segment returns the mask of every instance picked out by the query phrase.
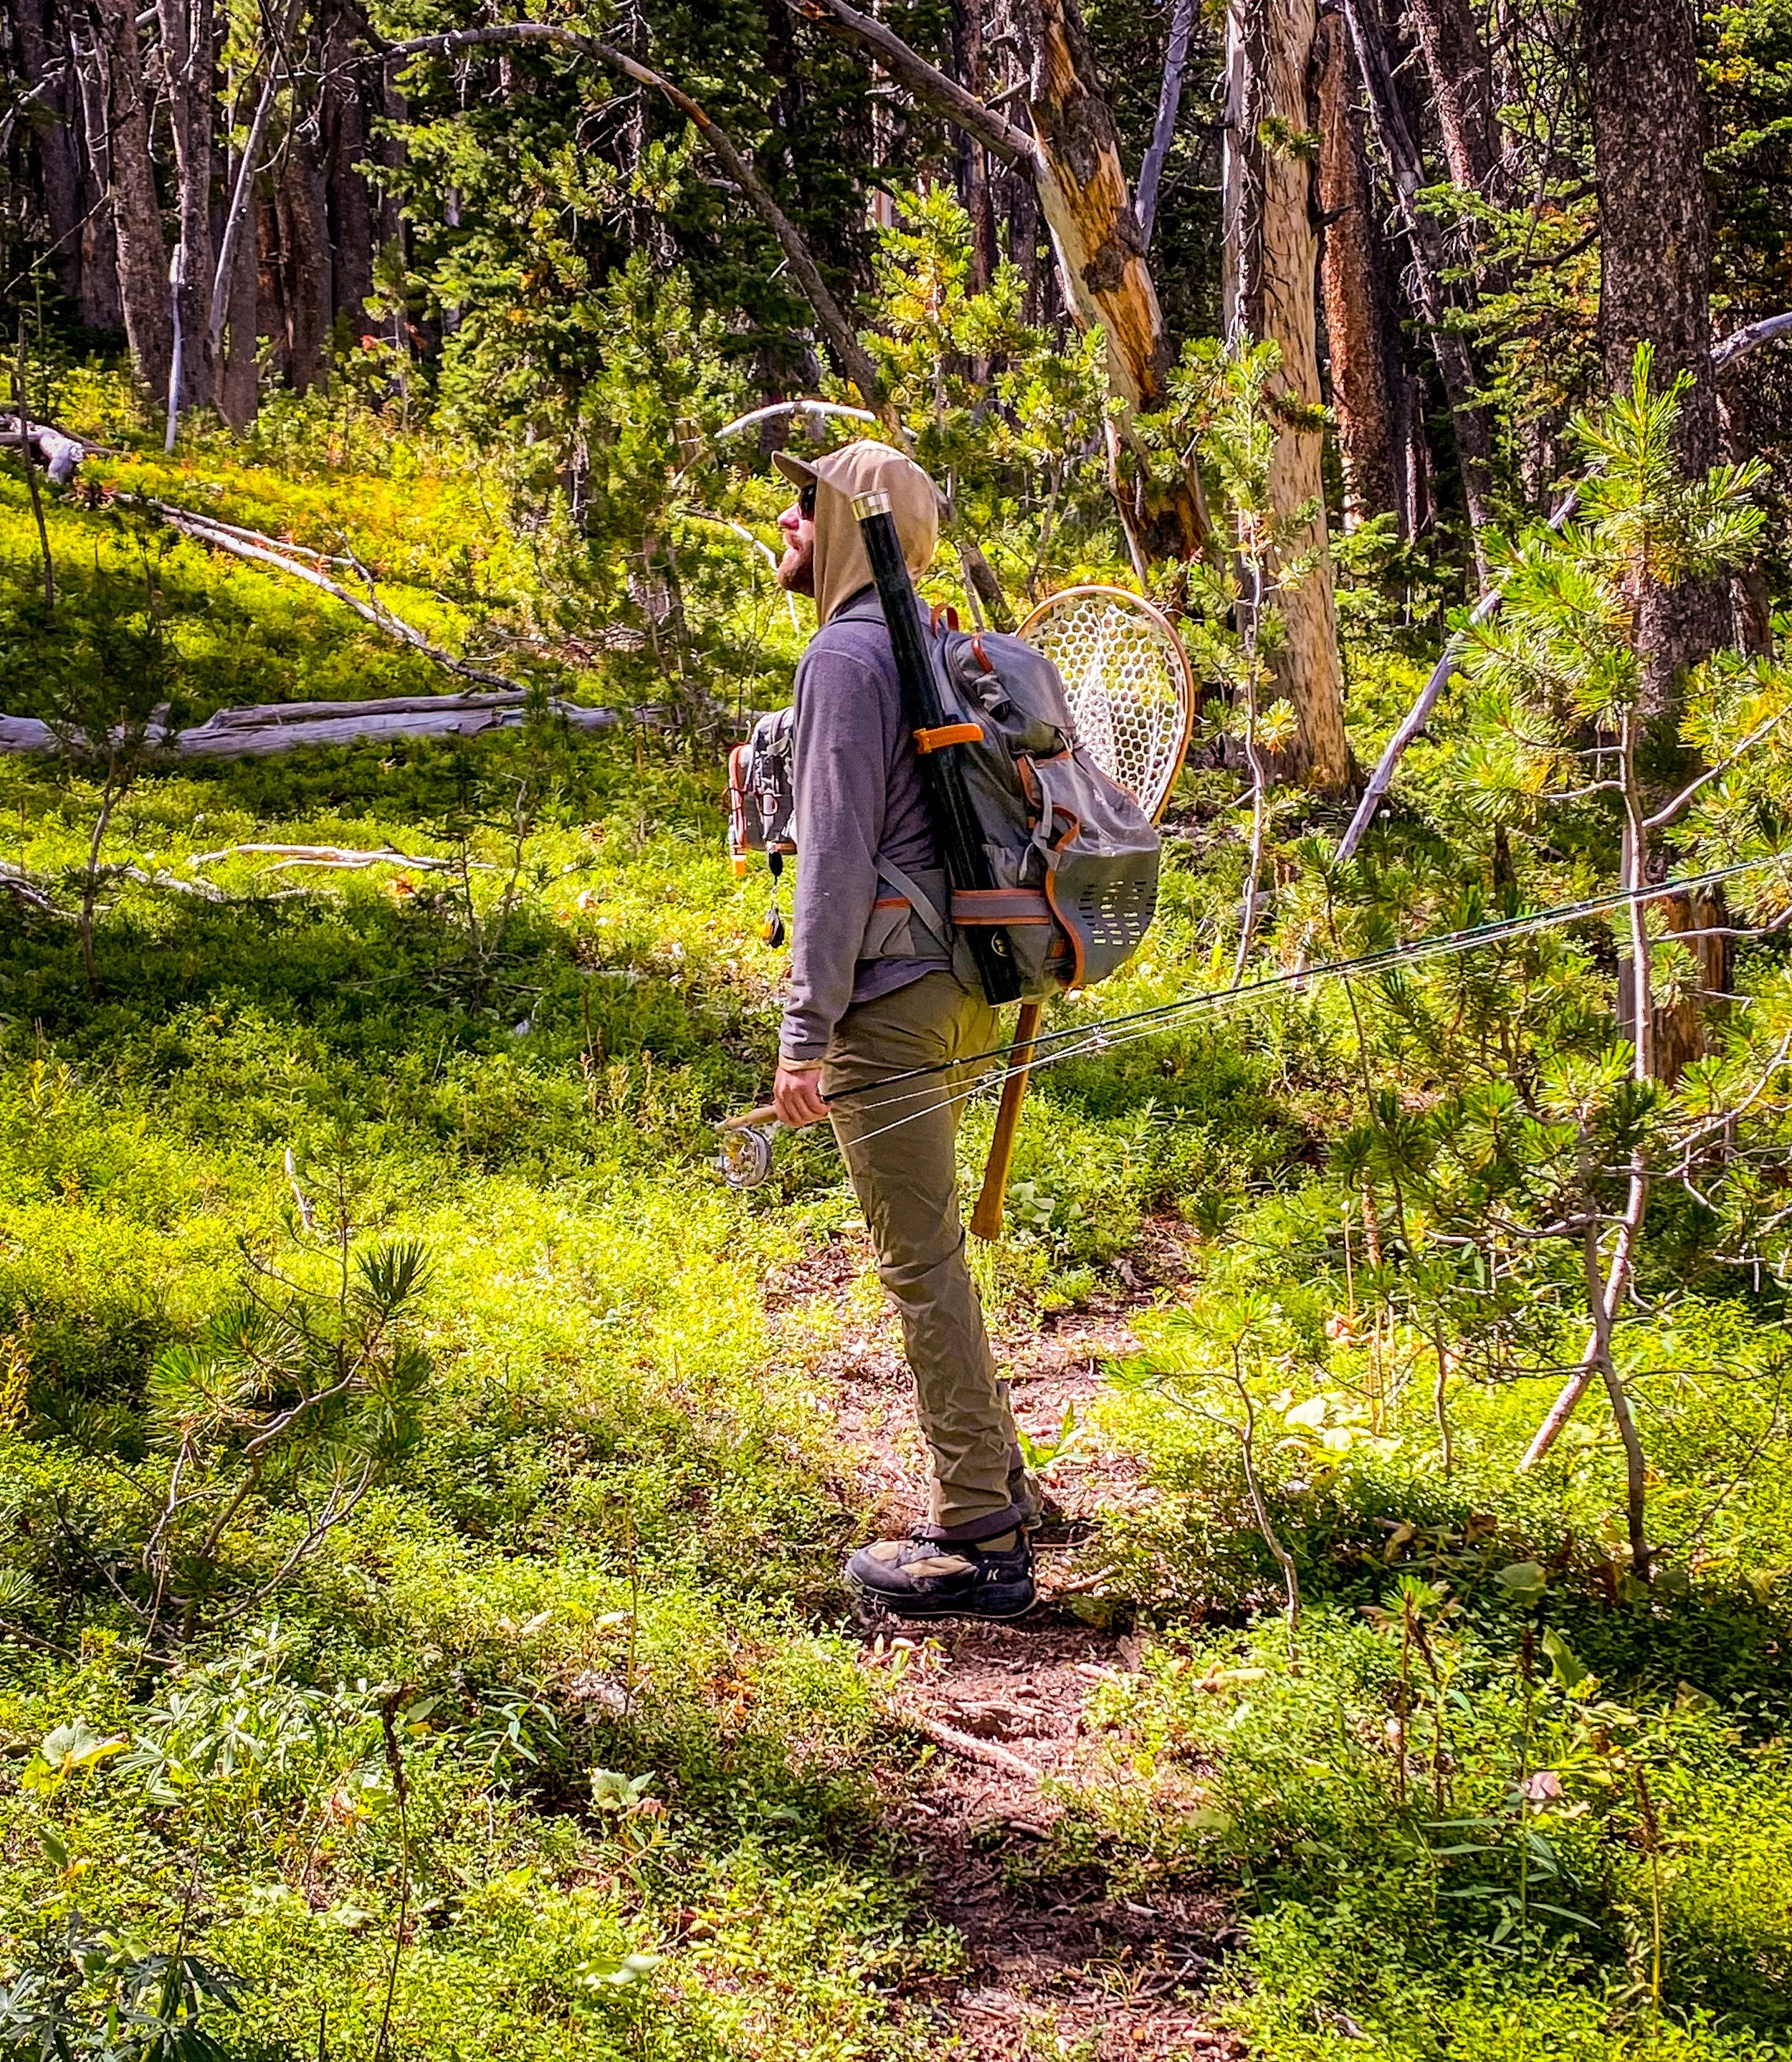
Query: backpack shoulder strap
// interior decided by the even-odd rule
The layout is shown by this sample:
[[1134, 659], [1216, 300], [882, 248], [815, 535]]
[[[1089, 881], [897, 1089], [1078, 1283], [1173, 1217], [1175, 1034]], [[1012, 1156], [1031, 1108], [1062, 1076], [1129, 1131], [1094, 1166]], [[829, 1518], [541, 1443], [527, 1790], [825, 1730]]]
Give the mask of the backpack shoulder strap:
[[939, 909], [912, 876], [881, 854], [877, 862], [879, 876], [906, 898], [913, 911], [931, 934], [944, 945], [950, 946], [953, 931]]

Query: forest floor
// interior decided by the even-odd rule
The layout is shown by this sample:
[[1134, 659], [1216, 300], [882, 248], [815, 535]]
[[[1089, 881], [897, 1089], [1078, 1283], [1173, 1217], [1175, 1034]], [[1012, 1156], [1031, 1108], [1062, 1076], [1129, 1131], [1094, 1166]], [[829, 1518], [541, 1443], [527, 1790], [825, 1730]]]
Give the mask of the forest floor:
[[[1043, 1601], [1020, 1624], [908, 1623], [862, 1608], [866, 1663], [897, 1675], [894, 1715], [918, 1735], [911, 1776], [890, 1803], [885, 1819], [913, 1856], [921, 1904], [963, 1940], [969, 1966], [910, 1992], [907, 2012], [981, 2062], [1014, 2062], [1067, 2050], [1095, 2061], [1244, 2054], [1242, 2040], [1215, 2024], [1205, 2000], [1211, 1976], [1243, 1937], [1222, 1899], [1183, 1886], [1157, 1889], [1148, 1902], [1113, 1892], [1100, 1865], [1039, 1867], [1074, 1793], [1093, 1778], [1106, 1752], [1086, 1726], [1091, 1690], [1138, 1671], [1144, 1646], [1129, 1599], [1111, 1594], [1101, 1547], [1104, 1520], [1151, 1496], [1136, 1456], [1077, 1431], [1047, 1474], [1051, 1501], [1035, 1545]], [[880, 1530], [894, 1531], [918, 1519], [924, 1464], [896, 1320], [884, 1310], [867, 1317], [858, 1291], [870, 1262], [863, 1235], [843, 1234], [777, 1272], [766, 1300], [786, 1338], [821, 1327], [844, 1335], [814, 1362], [855, 1466], [845, 1497], [876, 1513]], [[1052, 1443], [1067, 1422], [1081, 1429], [1102, 1388], [1102, 1366], [1140, 1350], [1130, 1319], [1187, 1277], [1185, 1229], [1172, 1219], [1152, 1219], [1113, 1278], [1122, 1292], [1023, 1326], [1011, 1321], [992, 1327], [1019, 1425], [1036, 1442]]]

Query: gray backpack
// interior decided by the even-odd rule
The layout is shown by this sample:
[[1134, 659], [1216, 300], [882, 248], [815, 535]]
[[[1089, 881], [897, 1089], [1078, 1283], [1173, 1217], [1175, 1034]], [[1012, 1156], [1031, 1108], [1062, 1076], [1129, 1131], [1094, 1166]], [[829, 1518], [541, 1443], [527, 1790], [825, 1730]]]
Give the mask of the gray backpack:
[[1102, 770], [1077, 739], [1062, 679], [1051, 660], [1017, 636], [961, 632], [936, 610], [930, 649], [942, 687], [982, 736], [959, 747], [995, 885], [991, 892], [953, 894], [950, 912], [954, 925], [1001, 924], [1027, 999], [1037, 999], [1059, 988], [1089, 986], [1109, 977], [1136, 951], [1155, 914], [1161, 851], [1159, 836], [1137, 801]]
[[[1028, 1001], [1103, 981], [1135, 953], [1154, 917], [1160, 860], [1160, 838], [1139, 804], [1078, 744], [1063, 681], [1050, 660], [1014, 636], [962, 633], [948, 612], [935, 610], [928, 644], [945, 702], [977, 736], [958, 743], [995, 886], [946, 897], [944, 874], [930, 869], [920, 881], [879, 858], [889, 893], [881, 896], [861, 958], [911, 957], [925, 950], [917, 929], [952, 951], [954, 932], [975, 924], [1000, 928]], [[749, 850], [791, 851], [793, 715], [786, 709], [760, 719], [730, 758], [730, 847], [740, 873]], [[843, 616], [883, 620], [875, 592], [850, 604]]]

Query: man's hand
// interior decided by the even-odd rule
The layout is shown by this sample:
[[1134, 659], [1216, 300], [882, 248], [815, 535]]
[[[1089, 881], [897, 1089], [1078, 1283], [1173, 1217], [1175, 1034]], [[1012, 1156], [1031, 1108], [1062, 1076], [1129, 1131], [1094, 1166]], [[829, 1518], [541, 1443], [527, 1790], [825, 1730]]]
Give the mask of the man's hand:
[[801, 1066], [780, 1062], [775, 1078], [772, 1100], [781, 1123], [793, 1130], [810, 1125], [827, 1116], [827, 1106], [821, 1091], [821, 1071], [818, 1066]]

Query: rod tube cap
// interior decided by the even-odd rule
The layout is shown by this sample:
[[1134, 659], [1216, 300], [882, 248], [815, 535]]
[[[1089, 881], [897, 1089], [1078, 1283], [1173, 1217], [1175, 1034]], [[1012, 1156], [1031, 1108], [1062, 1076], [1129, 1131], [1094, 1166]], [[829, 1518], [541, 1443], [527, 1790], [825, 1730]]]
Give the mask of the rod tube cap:
[[871, 490], [854, 496], [852, 502], [852, 511], [856, 520], [862, 520], [871, 516], [890, 512], [892, 507], [891, 496], [886, 490]]

